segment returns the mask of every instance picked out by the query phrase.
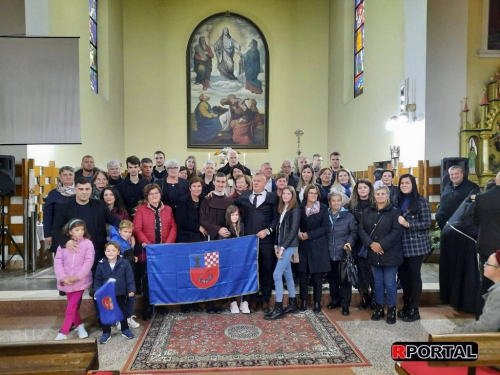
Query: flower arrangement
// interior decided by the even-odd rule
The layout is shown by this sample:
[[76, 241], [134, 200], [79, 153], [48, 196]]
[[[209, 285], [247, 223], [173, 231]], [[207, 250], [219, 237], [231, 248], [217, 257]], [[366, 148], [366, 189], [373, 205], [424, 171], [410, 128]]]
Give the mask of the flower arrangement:
[[234, 151], [238, 153], [236, 154], [241, 154], [240, 152], [229, 147], [226, 147], [222, 149], [215, 152], [214, 155], [215, 156], [220, 156], [218, 155], [227, 156], [230, 151]]

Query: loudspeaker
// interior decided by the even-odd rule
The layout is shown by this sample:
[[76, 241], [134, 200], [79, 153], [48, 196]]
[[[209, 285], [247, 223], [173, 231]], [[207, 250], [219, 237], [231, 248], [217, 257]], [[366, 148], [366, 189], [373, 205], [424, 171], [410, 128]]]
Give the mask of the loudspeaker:
[[443, 158], [441, 161], [441, 193], [444, 189], [450, 182], [450, 177], [449, 179], [448, 169], [452, 166], [457, 165], [461, 167], [463, 171], [464, 176], [464, 180], [468, 180], [469, 168], [469, 159], [462, 157], [455, 157], [451, 158]]
[[13, 195], [15, 190], [15, 157], [10, 155], [0, 155], [0, 196]]

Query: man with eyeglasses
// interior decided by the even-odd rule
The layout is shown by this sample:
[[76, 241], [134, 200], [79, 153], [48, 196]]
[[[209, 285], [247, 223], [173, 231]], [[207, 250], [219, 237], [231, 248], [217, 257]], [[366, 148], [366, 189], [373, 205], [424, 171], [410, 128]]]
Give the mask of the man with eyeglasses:
[[492, 332], [497, 332], [500, 328], [500, 250], [498, 250], [492, 254], [491, 254], [483, 266], [484, 266], [483, 276], [491, 281], [492, 286], [488, 288], [487, 293], [481, 297], [485, 299], [485, 304], [481, 315], [478, 320], [462, 327], [456, 327], [453, 332], [458, 333]]
[[132, 217], [134, 216], [139, 202], [144, 198], [143, 191], [144, 187], [148, 185], [150, 182], [139, 174], [141, 164], [139, 158], [135, 156], [129, 156], [126, 160], [128, 174], [122, 182], [117, 185], [117, 188], [123, 201], [128, 213]]
[[[475, 208], [473, 216], [474, 221], [478, 226], [477, 249], [479, 255], [479, 259], [481, 266], [500, 246], [500, 171], [496, 176], [495, 182], [496, 186], [482, 193], [476, 195], [475, 200]], [[478, 298], [478, 312], [480, 313], [484, 304], [484, 299], [480, 297], [492, 286], [492, 282], [482, 271], [481, 276], [481, 285]]]

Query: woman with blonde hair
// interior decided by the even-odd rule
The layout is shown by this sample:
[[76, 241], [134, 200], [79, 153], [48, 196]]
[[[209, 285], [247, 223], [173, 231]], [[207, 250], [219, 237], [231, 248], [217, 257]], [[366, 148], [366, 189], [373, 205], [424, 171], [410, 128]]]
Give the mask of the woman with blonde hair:
[[187, 178], [188, 182], [191, 178], [195, 177], [198, 177], [199, 173], [197, 169], [196, 160], [195, 156], [191, 155], [190, 155], [186, 158], [185, 163], [185, 165], [183, 165], [187, 168], [188, 174]]
[[335, 180], [332, 186], [332, 189], [336, 189], [341, 192], [345, 194], [349, 199], [351, 196], [352, 190], [355, 186], [355, 182], [351, 174], [346, 168], [342, 168], [337, 171], [336, 175]]
[[300, 203], [304, 202], [304, 200], [306, 200], [304, 193], [305, 190], [308, 185], [312, 185], [315, 183], [314, 178], [315, 180], [315, 176], [313, 168], [311, 164], [307, 164], [302, 167], [302, 168], [296, 190], [298, 199]]

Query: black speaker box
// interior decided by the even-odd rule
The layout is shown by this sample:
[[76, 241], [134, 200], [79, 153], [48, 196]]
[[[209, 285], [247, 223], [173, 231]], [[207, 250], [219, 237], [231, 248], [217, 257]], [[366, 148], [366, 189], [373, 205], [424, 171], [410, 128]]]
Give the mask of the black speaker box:
[[10, 155], [0, 155], [0, 196], [13, 195], [15, 190], [15, 157]]
[[441, 193], [444, 189], [450, 182], [450, 177], [449, 179], [448, 169], [452, 166], [457, 165], [461, 167], [463, 171], [464, 175], [464, 179], [467, 180], [469, 172], [469, 159], [462, 157], [452, 157], [448, 158], [443, 158], [441, 161]]

